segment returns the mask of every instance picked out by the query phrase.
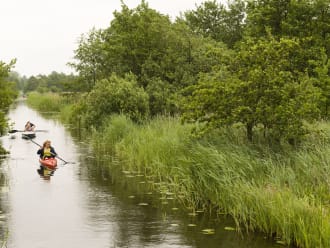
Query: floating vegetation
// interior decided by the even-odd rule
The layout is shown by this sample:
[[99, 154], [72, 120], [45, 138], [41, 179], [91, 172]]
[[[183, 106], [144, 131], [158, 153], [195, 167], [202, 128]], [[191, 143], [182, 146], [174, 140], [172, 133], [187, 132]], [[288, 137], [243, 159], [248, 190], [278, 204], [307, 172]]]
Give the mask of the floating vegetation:
[[203, 213], [205, 211], [203, 210], [196, 210], [196, 213]]
[[277, 240], [276, 243], [281, 245], [285, 246], [288, 244], [286, 242], [281, 240]]
[[224, 230], [230, 231], [234, 231], [237, 229], [233, 227], [224, 227]]
[[176, 207], [173, 207], [172, 210], [174, 211], [178, 211], [180, 209]]
[[150, 204], [146, 203], [140, 203], [137, 205], [142, 206], [146, 206]]
[[130, 195], [130, 196], [127, 197], [131, 199], [135, 198], [135, 196], [134, 195]]
[[141, 184], [145, 184], [147, 182], [143, 181], [138, 182]]
[[166, 205], [169, 203], [166, 201], [162, 201], [161, 204]]
[[196, 212], [192, 212], [187, 214], [190, 216], [197, 216], [197, 213]]
[[176, 227], [180, 225], [176, 223], [171, 223], [173, 224], [169, 224], [174, 227]]
[[190, 227], [196, 227], [198, 225], [191, 223], [186, 226]]
[[207, 235], [211, 235], [215, 234], [215, 229], [204, 229], [203, 228], [202, 233]]

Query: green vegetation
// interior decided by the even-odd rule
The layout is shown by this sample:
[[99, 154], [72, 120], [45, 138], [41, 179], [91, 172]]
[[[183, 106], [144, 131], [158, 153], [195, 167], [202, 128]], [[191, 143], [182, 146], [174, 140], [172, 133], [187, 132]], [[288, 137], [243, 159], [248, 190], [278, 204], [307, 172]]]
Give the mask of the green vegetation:
[[232, 216], [242, 231], [260, 230], [271, 236], [279, 236], [286, 244], [294, 244], [300, 247], [329, 247], [330, 226], [329, 221], [329, 197], [330, 127], [328, 122], [330, 99], [330, 21], [329, 0], [281, 0], [257, 1], [234, 0], [228, 6], [207, 0], [194, 10], [188, 11], [174, 21], [152, 9], [143, 0], [137, 8], [129, 9], [123, 2], [121, 11], [116, 11], [109, 27], [101, 30], [94, 29], [82, 36], [75, 52], [75, 60], [71, 64], [80, 75], [55, 81], [56, 89], [50, 84], [52, 76], [45, 77], [43, 83], [31, 79], [24, 87], [40, 91], [63, 91], [62, 96], [29, 94], [29, 103], [42, 111], [61, 111], [61, 119], [74, 127], [93, 133], [92, 144], [99, 159], [113, 157], [115, 167], [122, 166], [122, 170], [139, 171], [178, 195], [189, 208], [214, 208], [218, 211]]
[[[9, 73], [12, 67], [15, 63], [15, 59], [8, 64], [4, 63], [5, 62], [0, 61], [0, 135], [3, 135], [8, 126], [6, 115], [9, 109], [9, 107], [18, 94], [17, 90], [13, 81], [11, 81], [10, 82]], [[2, 154], [6, 153], [6, 152], [0, 144], [0, 154]]]
[[51, 93], [46, 93], [41, 95], [40, 93], [33, 92], [28, 95], [27, 103], [36, 109], [41, 112], [60, 112], [63, 107], [64, 107], [66, 103], [64, 99], [64, 98], [57, 94]]
[[110, 163], [110, 166], [121, 168], [126, 171], [137, 171], [144, 174], [170, 191], [178, 195], [186, 206], [195, 209], [216, 207], [217, 212], [231, 215], [243, 230], [261, 230], [270, 236], [276, 235], [288, 244], [294, 243], [299, 246], [306, 247], [328, 247], [330, 231], [329, 214], [329, 194], [330, 130], [330, 126], [327, 122], [323, 124], [326, 131], [323, 136], [311, 136], [300, 149], [293, 149], [289, 147], [276, 153], [262, 143], [262, 134], [259, 144], [252, 145], [243, 138], [242, 134], [243, 130], [225, 129], [198, 140], [191, 138], [190, 133], [193, 126], [181, 125], [177, 118], [158, 118], [145, 125], [139, 126], [134, 124], [124, 116], [114, 116], [109, 120], [101, 131], [95, 133], [93, 139], [94, 151], [99, 159], [107, 159], [110, 154], [117, 163]]

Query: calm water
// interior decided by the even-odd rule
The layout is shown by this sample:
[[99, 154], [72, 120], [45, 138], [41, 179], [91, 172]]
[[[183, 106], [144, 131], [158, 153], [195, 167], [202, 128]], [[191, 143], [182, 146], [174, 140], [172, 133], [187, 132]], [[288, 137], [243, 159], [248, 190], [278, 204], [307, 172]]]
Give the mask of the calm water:
[[[145, 179], [138, 176], [130, 177], [107, 170], [95, 161], [86, 143], [73, 139], [62, 124], [56, 121], [46, 119], [33, 110], [27, 107], [24, 102], [18, 102], [17, 106], [10, 111], [9, 116], [13, 125], [13, 129], [22, 129], [27, 119], [36, 125], [39, 130], [50, 130], [46, 132], [38, 132], [34, 141], [41, 145], [45, 139], [50, 139], [60, 157], [67, 161], [71, 161], [76, 163], [64, 165], [60, 160], [60, 166], [51, 177], [47, 172], [43, 178], [36, 172], [39, 167], [37, 153], [38, 146], [30, 141], [22, 139], [19, 133], [2, 137], [3, 146], [12, 154], [1, 163], [1, 172], [4, 183], [1, 193], [1, 211], [0, 220], [2, 236], [8, 231], [7, 248], [69, 248], [150, 247], [198, 247], [215, 248], [223, 247], [230, 248], [247, 247], [266, 248], [279, 246], [259, 235], [243, 237], [232, 231], [227, 231], [223, 228], [234, 225], [230, 221], [223, 218], [218, 221], [214, 217], [201, 213], [196, 216], [189, 216], [189, 210], [185, 210], [173, 199], [161, 200], [161, 195], [157, 194], [143, 183]], [[215, 229], [215, 235], [206, 235], [201, 232], [205, 229]]]

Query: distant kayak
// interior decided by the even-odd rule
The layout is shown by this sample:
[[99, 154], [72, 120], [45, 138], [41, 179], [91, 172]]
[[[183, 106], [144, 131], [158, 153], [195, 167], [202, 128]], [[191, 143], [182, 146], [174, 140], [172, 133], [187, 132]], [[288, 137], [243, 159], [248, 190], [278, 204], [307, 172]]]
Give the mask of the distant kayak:
[[22, 138], [25, 139], [32, 139], [36, 137], [36, 133], [32, 131], [24, 131], [26, 132], [22, 132]]
[[43, 166], [47, 168], [52, 170], [56, 169], [57, 165], [57, 159], [55, 158], [46, 158], [44, 159], [39, 159], [39, 161], [41, 164]]

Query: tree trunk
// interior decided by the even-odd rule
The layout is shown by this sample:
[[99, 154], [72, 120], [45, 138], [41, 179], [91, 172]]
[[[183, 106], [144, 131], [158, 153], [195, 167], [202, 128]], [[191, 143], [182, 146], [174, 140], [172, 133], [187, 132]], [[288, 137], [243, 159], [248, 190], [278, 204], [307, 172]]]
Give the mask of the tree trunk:
[[250, 123], [247, 123], [246, 126], [247, 137], [250, 142], [252, 142], [253, 132], [253, 125], [250, 121]]

